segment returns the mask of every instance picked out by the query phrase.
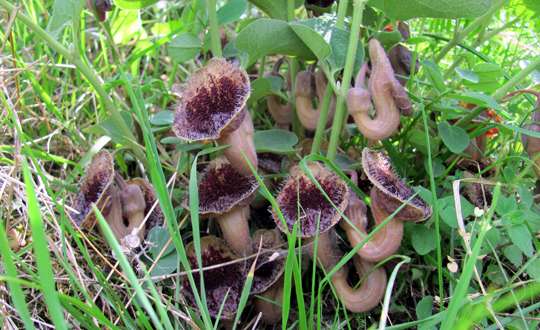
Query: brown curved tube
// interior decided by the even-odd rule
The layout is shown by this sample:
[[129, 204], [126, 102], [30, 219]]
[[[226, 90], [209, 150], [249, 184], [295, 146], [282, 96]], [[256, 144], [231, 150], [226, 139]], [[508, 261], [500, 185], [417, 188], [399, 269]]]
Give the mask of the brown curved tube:
[[[281, 125], [290, 125], [292, 122], [292, 113], [290, 104], [282, 104], [279, 96], [272, 94], [268, 94], [267, 99], [268, 109], [271, 115], [275, 122]], [[268, 71], [263, 74], [263, 77], [268, 77], [275, 76], [282, 77], [276, 72], [272, 71]]]
[[365, 77], [368, 63], [364, 63], [356, 78], [356, 86], [348, 90], [346, 94], [346, 100], [349, 111], [359, 129], [365, 137], [374, 140], [381, 140], [390, 137], [397, 128], [401, 121], [401, 117], [399, 109], [391, 101], [384, 105], [379, 104], [375, 120], [370, 117], [371, 105], [371, 92], [363, 88], [365, 83]]
[[[383, 297], [386, 287], [386, 272], [380, 267], [376, 269], [368, 276], [364, 280], [359, 287], [355, 290], [347, 283], [348, 271], [348, 266], [344, 264], [331, 278], [331, 282], [338, 296], [340, 302], [342, 302], [347, 310], [358, 313], [368, 311], [377, 305]], [[319, 235], [317, 246], [317, 252], [318, 266], [324, 268], [327, 272], [332, 270], [342, 258], [344, 254], [336, 247], [337, 243], [337, 234], [333, 228], [325, 233]], [[373, 264], [363, 260], [356, 254], [353, 259], [357, 271], [361, 277], [375, 266]], [[314, 244], [309, 244], [308, 249], [313, 259], [314, 251]], [[314, 238], [306, 239], [306, 243], [314, 242]]]
[[[323, 70], [319, 69], [316, 76], [312, 73], [308, 71], [301, 71], [297, 74], [295, 86], [296, 107], [299, 119], [303, 126], [308, 130], [315, 131], [317, 128], [328, 81]], [[337, 99], [335, 95], [333, 95], [330, 104], [326, 121], [327, 126], [331, 124], [334, 116]], [[315, 96], [318, 96], [319, 102], [319, 107], [316, 109], [313, 108], [312, 101]]]
[[[357, 313], [367, 312], [377, 306], [384, 296], [386, 288], [386, 271], [381, 267], [374, 269], [372, 273], [364, 279], [359, 288], [355, 290], [349, 285], [347, 281], [348, 268], [346, 265], [332, 276], [331, 281], [341, 303], [343, 303], [346, 309], [352, 312]], [[356, 255], [353, 258], [355, 268], [360, 277], [364, 276], [367, 273], [376, 265], [363, 259]]]
[[[398, 249], [401, 243], [403, 235], [403, 220], [392, 219], [383, 227], [367, 242], [358, 250], [357, 254], [368, 262], [379, 262], [394, 254]], [[349, 219], [353, 225], [361, 231], [364, 236], [360, 235], [349, 223], [342, 219], [339, 223], [345, 231], [352, 246], [355, 247], [368, 235], [367, 228], [366, 204], [355, 196], [350, 198], [348, 206], [344, 213]], [[372, 212], [377, 226], [379, 225], [390, 215], [379, 206], [377, 198], [371, 197], [371, 203]], [[375, 194], [372, 192], [371, 196]]]
[[216, 142], [219, 146], [226, 145], [232, 145], [229, 147], [222, 149], [223, 153], [235, 169], [244, 176], [251, 177], [253, 173], [247, 164], [240, 150], [241, 149], [248, 159], [255, 171], [257, 171], [258, 167], [257, 157], [253, 139], [254, 131], [252, 120], [248, 111], [243, 122], [236, 130], [217, 139]]
[[[255, 312], [262, 312], [261, 320], [268, 324], [274, 324], [282, 320], [282, 307], [278, 305], [260, 298], [256, 297], [254, 300]], [[284, 284], [284, 277], [282, 276], [280, 280], [273, 285], [270, 289], [258, 295], [265, 298], [275, 302], [279, 304], [283, 304]]]
[[237, 208], [216, 217], [222, 231], [225, 240], [236, 254], [240, 256], [247, 256], [252, 254], [253, 252], [252, 242], [249, 230], [248, 220], [249, 216], [249, 206]]

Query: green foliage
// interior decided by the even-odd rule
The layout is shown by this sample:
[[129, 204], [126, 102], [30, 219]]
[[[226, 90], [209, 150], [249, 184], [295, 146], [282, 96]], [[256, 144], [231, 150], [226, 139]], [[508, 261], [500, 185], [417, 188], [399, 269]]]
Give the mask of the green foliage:
[[453, 0], [442, 3], [436, 0], [407, 0], [398, 2], [389, 0], [368, 0], [369, 5], [382, 10], [386, 15], [392, 19], [399, 20], [406, 20], [419, 17], [452, 18], [477, 18], [484, 14], [493, 4], [494, 0], [475, 0], [471, 1], [463, 0]]

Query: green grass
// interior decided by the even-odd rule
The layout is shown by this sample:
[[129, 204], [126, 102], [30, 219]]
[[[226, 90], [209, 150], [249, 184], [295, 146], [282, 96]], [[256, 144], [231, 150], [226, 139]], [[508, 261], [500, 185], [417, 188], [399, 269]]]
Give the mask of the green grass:
[[[200, 311], [185, 302], [182, 286], [203, 282], [205, 271], [192, 272], [184, 249], [192, 241], [201, 265], [200, 238], [216, 232], [198, 214], [198, 169], [222, 152], [212, 144], [200, 148], [164, 140], [169, 131], [173, 114], [158, 125], [152, 120], [159, 111], [172, 111], [190, 75], [208, 61], [206, 49], [221, 55], [218, 25], [225, 26], [230, 37], [238, 36], [254, 18], [263, 16], [253, 1], [241, 16], [232, 10], [205, 10], [215, 1], [167, 1], [136, 11], [125, 11], [114, 5], [105, 23], [97, 23], [90, 9], [76, 14], [75, 27], [70, 26], [53, 35], [47, 31], [55, 1], [0, 1], [3, 20], [0, 29], [2, 80], [0, 128], [0, 238], [3, 323], [6, 328], [212, 329], [226, 322], [213, 319], [206, 308], [206, 287], [194, 291]], [[416, 193], [434, 208], [433, 216], [425, 222], [405, 225], [403, 242], [397, 253], [386, 262], [390, 281], [382, 303], [370, 312], [356, 315], [344, 309], [330, 283], [330, 277], [356, 253], [385, 224], [373, 229], [360, 245], [352, 249], [343, 231], [338, 228], [339, 248], [346, 253], [342, 261], [328, 273], [316, 267], [293, 229], [279, 254], [286, 256], [282, 321], [273, 326], [258, 322], [249, 294], [253, 273], [249, 276], [241, 296], [241, 308], [228, 325], [237, 329], [324, 329], [329, 328], [430, 329], [535, 329], [539, 327], [540, 221], [534, 158], [527, 154], [522, 142], [536, 99], [529, 94], [502, 101], [505, 94], [520, 88], [539, 89], [540, 47], [537, 40], [540, 26], [530, 6], [528, 12], [507, 0], [499, 0], [486, 14], [466, 19], [417, 18], [408, 21], [415, 41], [407, 46], [420, 61], [420, 71], [408, 79], [407, 90], [415, 108], [414, 116], [402, 119], [400, 131], [380, 144], [371, 143], [351, 124], [344, 125], [346, 117], [345, 95], [353, 69], [356, 41], [366, 45], [372, 36], [391, 41], [392, 33], [383, 29], [396, 20], [358, 1], [347, 12], [346, 1], [339, 1], [333, 26], [342, 28], [349, 22], [363, 21], [349, 32], [361, 35], [339, 50], [350, 55], [330, 79], [328, 90], [338, 89], [338, 114], [332, 128], [306, 134], [295, 116], [291, 130], [301, 138], [315, 135], [316, 147], [329, 139], [329, 151], [290, 157], [315, 181], [306, 164], [320, 160], [340, 176], [369, 207], [369, 192], [342, 173], [344, 156], [358, 169], [361, 150], [367, 146], [387, 153], [397, 173], [412, 186], [422, 187]], [[164, 218], [160, 225], [168, 229], [174, 249], [157, 259], [148, 245], [124, 255], [101, 214], [97, 215], [104, 237], [97, 230], [75, 229], [70, 218], [71, 206], [91, 157], [104, 148], [115, 153], [116, 170], [126, 177], [146, 177], [155, 189]], [[484, 157], [489, 160], [473, 175], [482, 180], [463, 179], [463, 155], [453, 159], [452, 144], [496, 128], [499, 134], [488, 139]], [[170, 42], [180, 34], [208, 31], [202, 46], [205, 54], [180, 63], [171, 58]], [[465, 92], [478, 92], [491, 99], [490, 106], [504, 122], [466, 127], [485, 108], [459, 109], [457, 100], [482, 101], [477, 98], [463, 98]], [[491, 207], [477, 207], [465, 199], [455, 202], [468, 182], [480, 182], [493, 196]], [[491, 63], [491, 77], [497, 84], [485, 90], [470, 84], [461, 73], [483, 63]], [[249, 106], [256, 132], [271, 129], [273, 123], [263, 96]], [[301, 55], [282, 65], [281, 75], [290, 69], [294, 80], [296, 73], [313, 65], [333, 73], [330, 60], [306, 61]], [[278, 49], [257, 58], [256, 64], [246, 69], [252, 78], [261, 77], [258, 64], [267, 71], [288, 50]], [[258, 173], [259, 195], [283, 217], [275, 201], [279, 189], [265, 187], [263, 180], [270, 178], [279, 187], [280, 178]], [[313, 16], [304, 7], [294, 8], [295, 1], [278, 1], [287, 20], [304, 21]], [[443, 121], [467, 129], [467, 135], [443, 140], [438, 124]], [[22, 236], [20, 250], [10, 248], [9, 234], [13, 229]], [[428, 59], [442, 72], [439, 78], [425, 74]], [[223, 52], [235, 52], [241, 64], [248, 60], [247, 55], [228, 47]], [[168, 273], [158, 273], [171, 258], [176, 261]], [[415, 239], [420, 225], [428, 229], [420, 242]], [[179, 205], [186, 194], [190, 198], [189, 208]], [[433, 304], [417, 304], [426, 297], [433, 297]], [[64, 0], [64, 4], [84, 4], [84, 0]], [[449, 269], [450, 258], [458, 264], [457, 271]], [[259, 226], [251, 220], [250, 229], [254, 232]], [[229, 1], [217, 1], [218, 9]], [[294, 92], [287, 95], [294, 104]], [[160, 251], [166, 242], [157, 242]]]

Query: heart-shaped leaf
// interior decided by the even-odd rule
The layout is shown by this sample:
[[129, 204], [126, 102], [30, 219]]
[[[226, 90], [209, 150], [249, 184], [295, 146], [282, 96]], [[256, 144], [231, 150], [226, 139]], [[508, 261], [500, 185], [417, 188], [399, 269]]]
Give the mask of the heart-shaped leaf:
[[288, 131], [280, 130], [268, 130], [266, 131], [260, 131], [255, 133], [253, 138], [256, 150], [259, 153], [268, 152], [280, 154], [291, 155], [300, 151], [293, 149], [293, 146], [297, 144], [298, 140], [297, 136], [293, 133]]
[[455, 126], [451, 126], [445, 121], [441, 121], [438, 126], [439, 128], [439, 133], [445, 145], [454, 153], [458, 154], [464, 151], [468, 146], [470, 142], [470, 139], [466, 131], [459, 127]]
[[243, 51], [249, 54], [249, 59], [246, 67], [254, 63], [264, 55], [271, 53], [297, 57], [302, 60], [315, 60], [316, 56], [304, 42], [298, 36], [293, 30], [287, 22], [269, 19], [258, 19], [247, 26], [240, 32], [234, 42], [236, 49]]
[[192, 59], [196, 56], [201, 52], [203, 46], [200, 38], [196, 35], [190, 32], [186, 32], [176, 36], [172, 39], [168, 49], [168, 53], [171, 58], [175, 61], [180, 62], [186, 62]]

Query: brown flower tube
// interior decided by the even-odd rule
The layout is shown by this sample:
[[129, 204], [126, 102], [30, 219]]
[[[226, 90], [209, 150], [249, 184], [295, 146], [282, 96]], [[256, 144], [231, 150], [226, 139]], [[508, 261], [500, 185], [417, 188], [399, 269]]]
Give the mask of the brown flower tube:
[[[403, 87], [395, 77], [393, 69], [385, 52], [378, 40], [372, 39], [369, 45], [372, 67], [371, 75], [368, 86], [369, 92], [364, 89], [365, 79], [367, 64], [363, 65], [356, 78], [356, 86], [348, 90], [346, 96], [347, 103], [349, 110], [362, 134], [367, 137], [374, 140], [380, 140], [391, 136], [398, 126], [401, 120], [400, 115], [409, 116], [414, 113], [412, 105]], [[370, 96], [375, 109], [376, 119], [371, 119], [369, 111], [371, 107], [369, 101]]]
[[[301, 71], [297, 74], [295, 88], [296, 105], [298, 116], [303, 126], [308, 130], [315, 131], [317, 128], [328, 81], [323, 69], [319, 69], [316, 76], [312, 73], [308, 71]], [[326, 127], [331, 124], [334, 116], [337, 99], [333, 93], [326, 121]], [[319, 103], [319, 107], [316, 109], [313, 108], [312, 101], [318, 95]]]
[[365, 81], [365, 77], [367, 69], [367, 63], [364, 62], [361, 69], [357, 74], [355, 87], [348, 90], [346, 96], [347, 105], [350, 113], [362, 134], [366, 137], [373, 140], [382, 140], [392, 135], [399, 125], [401, 121], [400, 113], [396, 106], [392, 107], [382, 108], [378, 111], [376, 119], [371, 119], [370, 115], [371, 107], [371, 94], [368, 90], [364, 89]]
[[[374, 185], [371, 192], [371, 208], [376, 224], [379, 225], [392, 214], [402, 205], [414, 195], [414, 191], [401, 179], [392, 171], [390, 161], [383, 155], [369, 149], [365, 148], [362, 153], [362, 160], [363, 170]], [[357, 252], [361, 257], [374, 262], [379, 262], [395, 253], [400, 246], [403, 234], [403, 221], [421, 221], [427, 219], [432, 213], [432, 208], [425, 203], [420, 197], [415, 196], [387, 224], [376, 233], [374, 237]], [[363, 220], [357, 220], [357, 228], [367, 235], [366, 229], [367, 221]], [[354, 235], [359, 234], [354, 231]]]
[[[224, 237], [235, 253], [241, 256], [246, 256], [252, 254], [253, 250], [251, 238], [248, 225], [249, 211], [248, 205], [254, 198], [255, 192], [259, 185], [254, 176], [247, 177], [238, 172], [225, 157], [215, 158], [208, 166], [198, 183], [199, 201], [199, 213], [203, 218], [216, 217], [220, 226]], [[189, 207], [189, 198], [186, 198], [183, 203], [184, 207]]]
[[[394, 254], [401, 244], [403, 233], [403, 221], [392, 219], [373, 236], [369, 242], [366, 242], [358, 252], [358, 255], [369, 262], [378, 262]], [[360, 235], [349, 223], [342, 219], [340, 223], [341, 227], [345, 230], [350, 243], [354, 248], [368, 235], [367, 228], [368, 223], [367, 218], [367, 211], [366, 204], [355, 196], [349, 199], [349, 207], [345, 210], [345, 214], [354, 226], [361, 231], [364, 236]], [[390, 215], [379, 206], [377, 197], [373, 198], [375, 189], [372, 190], [371, 206], [373, 215], [375, 220], [375, 226], [378, 226]]]
[[[290, 104], [282, 104], [279, 96], [272, 94], [267, 94], [267, 99], [268, 109], [272, 117], [278, 125], [290, 125], [292, 122], [292, 113]], [[284, 79], [280, 74], [273, 70], [271, 71], [264, 72], [263, 77], [277, 77]], [[277, 62], [274, 68], [276, 70]]]
[[[371, 274], [364, 279], [359, 288], [355, 290], [350, 286], [347, 280], [349, 269], [346, 264], [331, 276], [331, 283], [337, 294], [340, 302], [343, 303], [345, 308], [351, 312], [360, 313], [368, 311], [374, 308], [383, 299], [386, 286], [386, 273], [384, 269], [380, 267], [373, 270]], [[341, 260], [345, 254], [337, 248], [337, 234], [333, 228], [331, 230], [319, 235], [317, 245], [317, 252], [318, 266], [323, 268], [327, 272], [331, 271]], [[361, 277], [373, 268], [374, 264], [366, 261], [357, 255], [352, 258], [356, 269], [360, 277]], [[309, 244], [312, 240], [307, 240], [309, 254], [314, 258], [314, 244]]]

